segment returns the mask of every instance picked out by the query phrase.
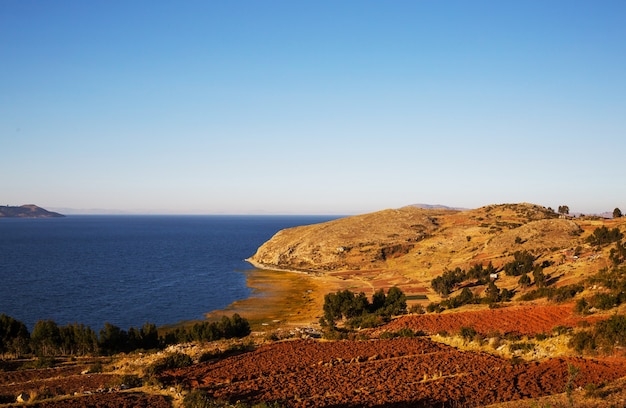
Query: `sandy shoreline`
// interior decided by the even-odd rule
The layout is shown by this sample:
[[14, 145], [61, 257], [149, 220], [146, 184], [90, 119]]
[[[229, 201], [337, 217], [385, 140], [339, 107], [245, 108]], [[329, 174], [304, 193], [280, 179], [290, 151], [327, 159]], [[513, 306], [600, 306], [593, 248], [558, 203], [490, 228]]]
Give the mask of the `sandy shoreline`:
[[249, 298], [235, 301], [224, 309], [212, 311], [205, 314], [207, 318], [211, 319], [236, 313], [249, 320], [252, 326], [253, 330], [285, 325], [304, 326], [317, 326], [322, 313], [324, 297], [327, 293], [335, 291], [342, 286], [341, 280], [331, 277], [302, 271], [274, 268], [270, 269], [266, 266], [253, 263], [248, 260], [255, 268], [246, 272], [247, 286], [253, 290]]

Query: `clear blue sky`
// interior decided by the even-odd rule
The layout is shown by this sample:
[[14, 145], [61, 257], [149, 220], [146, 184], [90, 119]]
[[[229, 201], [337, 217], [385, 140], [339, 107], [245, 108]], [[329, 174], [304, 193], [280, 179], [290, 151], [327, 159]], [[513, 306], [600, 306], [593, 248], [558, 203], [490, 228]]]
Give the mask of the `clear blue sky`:
[[1, 0], [0, 5], [0, 204], [37, 204], [49, 208], [108, 209], [150, 213], [359, 213], [419, 203], [472, 207], [498, 203], [529, 202], [586, 213], [626, 209], [626, 1], [616, 1], [316, 1], [139, 1]]

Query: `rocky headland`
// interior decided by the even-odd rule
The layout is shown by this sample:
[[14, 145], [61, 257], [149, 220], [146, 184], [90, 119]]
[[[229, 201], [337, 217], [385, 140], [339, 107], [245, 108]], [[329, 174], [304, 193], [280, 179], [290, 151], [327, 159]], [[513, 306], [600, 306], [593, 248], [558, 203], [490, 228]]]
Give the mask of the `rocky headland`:
[[29, 204], [31, 205], [13, 206], [0, 206], [0, 218], [49, 218], [64, 217], [64, 215], [54, 212], [49, 211], [35, 205]]

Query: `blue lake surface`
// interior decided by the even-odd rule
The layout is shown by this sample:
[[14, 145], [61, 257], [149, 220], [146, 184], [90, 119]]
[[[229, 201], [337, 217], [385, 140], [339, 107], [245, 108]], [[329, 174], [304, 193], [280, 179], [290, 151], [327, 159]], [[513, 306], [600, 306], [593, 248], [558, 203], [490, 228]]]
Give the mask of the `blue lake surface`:
[[108, 322], [124, 329], [150, 322], [158, 326], [202, 318], [204, 313], [225, 307], [236, 300], [247, 298], [251, 294], [244, 272], [253, 268], [243, 259], [251, 256], [260, 245], [282, 228], [328, 221], [338, 216], [89, 216], [82, 215], [48, 219], [0, 219], [0, 312], [22, 321], [31, 329], [37, 320], [51, 319], [60, 325], [76, 322], [86, 324], [97, 330]]

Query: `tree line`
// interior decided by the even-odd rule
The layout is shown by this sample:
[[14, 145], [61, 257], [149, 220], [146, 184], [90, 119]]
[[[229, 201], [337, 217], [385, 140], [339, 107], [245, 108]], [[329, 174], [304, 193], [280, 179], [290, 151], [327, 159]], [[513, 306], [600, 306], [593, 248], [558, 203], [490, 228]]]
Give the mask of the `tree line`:
[[347, 289], [333, 293], [325, 294], [323, 310], [324, 315], [320, 320], [321, 326], [333, 329], [336, 327], [336, 322], [345, 319], [348, 327], [375, 327], [389, 320], [391, 316], [406, 313], [407, 309], [406, 296], [398, 287], [393, 287], [388, 290], [387, 295], [383, 289], [378, 290], [373, 294], [371, 302], [363, 292], [355, 293]]
[[447, 296], [457, 288], [457, 286], [466, 281], [474, 279], [477, 284], [486, 284], [489, 282], [491, 274], [495, 274], [497, 271], [490, 261], [487, 267], [485, 267], [481, 264], [476, 264], [466, 271], [458, 267], [453, 270], [444, 271], [442, 275], [431, 280], [431, 287], [441, 296]]
[[[486, 267], [481, 264], [476, 264], [466, 271], [459, 267], [446, 271], [441, 275], [431, 280], [431, 286], [441, 297], [446, 297], [468, 281], [473, 281], [473, 285], [488, 285], [487, 297], [497, 301], [495, 297], [497, 289], [492, 281], [491, 276], [497, 274], [498, 270], [490, 262]], [[538, 287], [545, 287], [547, 284], [547, 278], [543, 271], [543, 269], [551, 264], [547, 261], [541, 264], [535, 264], [536, 257], [532, 253], [525, 251], [516, 251], [513, 255], [513, 260], [503, 265], [502, 270], [507, 276], [520, 276], [519, 283], [522, 287], [527, 287], [534, 283]], [[529, 272], [533, 275], [533, 280], [528, 276]], [[505, 299], [509, 294], [505, 293]]]
[[141, 349], [145, 350], [163, 348], [168, 345], [187, 341], [211, 341], [223, 338], [244, 337], [250, 333], [249, 321], [236, 314], [231, 317], [224, 316], [219, 322], [207, 322], [197, 323], [190, 327], [181, 327], [160, 335], [155, 324], [147, 323], [140, 328], [130, 327], [127, 331], [107, 322], [98, 334], [88, 326], [76, 323], [59, 326], [52, 320], [41, 320], [36, 323], [31, 334], [24, 323], [4, 314], [0, 314], [0, 355], [21, 356], [32, 354], [43, 357], [65, 355], [79, 356], [100, 354], [109, 355], [124, 352], [130, 352]]

